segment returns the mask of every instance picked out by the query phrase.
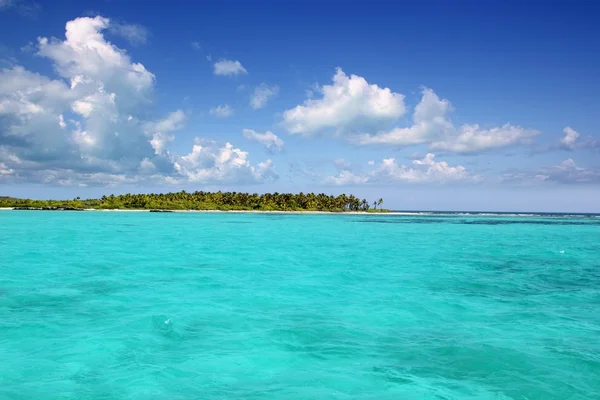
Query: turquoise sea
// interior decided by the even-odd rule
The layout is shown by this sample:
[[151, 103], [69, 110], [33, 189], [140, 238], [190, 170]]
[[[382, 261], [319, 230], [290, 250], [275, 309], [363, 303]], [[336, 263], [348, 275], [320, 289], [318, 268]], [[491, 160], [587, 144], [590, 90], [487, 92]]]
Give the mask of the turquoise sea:
[[15, 399], [167, 399], [497, 399], [600, 399], [600, 218], [591, 216], [392, 215], [284, 215], [280, 214], [0, 211], [0, 399]]

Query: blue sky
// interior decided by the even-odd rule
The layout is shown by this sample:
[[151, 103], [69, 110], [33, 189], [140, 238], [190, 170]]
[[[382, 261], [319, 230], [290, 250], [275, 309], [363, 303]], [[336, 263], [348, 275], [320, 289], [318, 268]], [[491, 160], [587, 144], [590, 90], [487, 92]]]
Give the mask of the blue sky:
[[600, 7], [596, 2], [510, 1], [325, 1], [117, 2], [0, 0], [0, 194], [33, 197], [90, 197], [108, 193], [190, 190], [213, 190], [350, 193], [371, 199], [383, 197], [387, 207], [400, 209], [555, 211], [600, 212], [600, 94], [600, 28], [597, 23]]

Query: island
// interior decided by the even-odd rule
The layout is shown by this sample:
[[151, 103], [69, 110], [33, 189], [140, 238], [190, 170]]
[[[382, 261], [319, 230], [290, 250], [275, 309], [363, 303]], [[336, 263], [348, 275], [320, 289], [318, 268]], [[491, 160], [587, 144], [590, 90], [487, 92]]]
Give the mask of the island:
[[306, 193], [293, 194], [289, 193], [266, 193], [262, 194], [237, 192], [206, 192], [202, 191], [188, 192], [183, 190], [179, 192], [159, 194], [127, 194], [103, 196], [97, 199], [82, 199], [78, 197], [71, 200], [38, 200], [9, 197], [0, 197], [0, 208], [9, 208], [19, 210], [37, 210], [68, 211], [93, 210], [145, 210], [155, 212], [181, 211], [186, 210], [195, 211], [269, 211], [310, 212], [357, 212], [382, 213], [390, 211], [382, 208], [383, 198], [371, 202], [352, 195], [343, 194], [336, 196], [324, 194]]

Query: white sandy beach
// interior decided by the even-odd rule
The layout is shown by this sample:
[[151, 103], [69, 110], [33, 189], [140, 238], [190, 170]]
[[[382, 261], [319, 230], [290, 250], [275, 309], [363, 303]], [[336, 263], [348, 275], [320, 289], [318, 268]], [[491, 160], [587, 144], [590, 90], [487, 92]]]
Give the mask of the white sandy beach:
[[[378, 213], [355, 211], [340, 212], [320, 211], [280, 211], [276, 210], [272, 211], [254, 210], [166, 210], [166, 212], [179, 213], [238, 213], [261, 214], [326, 214], [371, 215], [406, 215], [423, 214], [420, 212], [394, 212]], [[146, 209], [84, 209], [84, 211], [91, 212], [149, 212], [152, 210]], [[5, 208], [0, 208], [0, 210], [13, 210], [13, 207], [3, 207]]]

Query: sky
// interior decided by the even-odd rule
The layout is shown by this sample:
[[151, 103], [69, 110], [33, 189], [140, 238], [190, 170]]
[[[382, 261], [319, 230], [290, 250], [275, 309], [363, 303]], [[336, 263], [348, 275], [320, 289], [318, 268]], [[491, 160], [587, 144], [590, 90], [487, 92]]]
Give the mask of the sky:
[[104, 194], [185, 191], [305, 192], [354, 194], [369, 201], [384, 198], [384, 207], [399, 210], [430, 210], [600, 212], [600, 4], [593, 1], [345, 1], [341, 0], [235, 1], [60, 1], [0, 0], [0, 195], [34, 198], [98, 197]]

